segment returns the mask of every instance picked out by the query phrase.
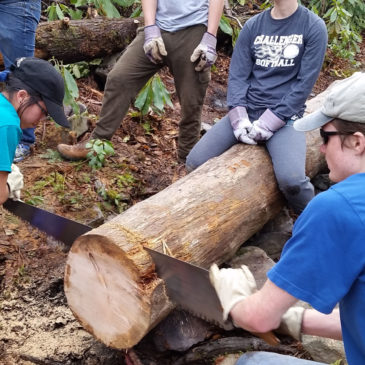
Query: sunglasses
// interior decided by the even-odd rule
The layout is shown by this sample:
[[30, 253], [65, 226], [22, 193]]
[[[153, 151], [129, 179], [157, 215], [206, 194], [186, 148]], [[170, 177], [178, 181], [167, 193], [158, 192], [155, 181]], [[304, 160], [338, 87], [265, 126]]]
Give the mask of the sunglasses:
[[323, 144], [326, 145], [328, 143], [329, 139], [330, 136], [341, 135], [345, 135], [348, 133], [344, 133], [337, 131], [326, 131], [322, 129], [320, 129], [320, 136], [321, 136], [323, 140]]
[[41, 104], [37, 101], [36, 103], [37, 105], [40, 109], [46, 118], [47, 116], [48, 118], [49, 114], [48, 111], [41, 106], [43, 105], [39, 105]]

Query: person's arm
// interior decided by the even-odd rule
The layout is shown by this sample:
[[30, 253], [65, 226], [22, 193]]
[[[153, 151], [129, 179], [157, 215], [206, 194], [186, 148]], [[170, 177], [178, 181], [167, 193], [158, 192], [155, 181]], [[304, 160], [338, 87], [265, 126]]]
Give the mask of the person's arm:
[[250, 85], [249, 83], [249, 79], [254, 65], [251, 53], [251, 42], [250, 29], [248, 25], [249, 21], [245, 23], [245, 24], [238, 37], [233, 53], [229, 69], [229, 75], [227, 91], [227, 103], [230, 110], [236, 107], [247, 107], [247, 93]]
[[147, 26], [154, 25], [155, 23], [156, 12], [157, 6], [157, 0], [142, 0], [142, 7], [144, 18], [144, 25]]
[[302, 333], [304, 334], [317, 336], [331, 338], [337, 340], [342, 340], [342, 334], [340, 317], [339, 310], [335, 309], [332, 313], [327, 315], [319, 312], [313, 309], [306, 309], [303, 316], [302, 327]]
[[9, 191], [7, 183], [8, 174], [10, 174], [6, 171], [0, 171], [0, 204], [2, 204], [7, 200], [9, 195]]
[[209, 3], [208, 23], [207, 32], [215, 36], [217, 35], [217, 32], [220, 21], [222, 15], [224, 3], [224, 0], [210, 0]]
[[297, 302], [297, 299], [277, 286], [269, 280], [267, 280], [263, 287], [257, 292], [236, 304], [231, 310], [230, 314], [235, 324], [249, 331], [254, 332], [263, 333], [278, 328], [280, 324], [283, 315], [293, 304]]

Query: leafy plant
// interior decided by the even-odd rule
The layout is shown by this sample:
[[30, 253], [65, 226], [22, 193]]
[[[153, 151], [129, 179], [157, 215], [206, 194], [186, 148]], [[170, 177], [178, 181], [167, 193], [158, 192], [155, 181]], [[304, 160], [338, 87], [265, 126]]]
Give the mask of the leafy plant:
[[239, 24], [235, 18], [229, 18], [223, 15], [222, 16], [220, 20], [219, 28], [225, 33], [231, 36], [232, 38], [232, 46], [234, 47], [241, 29], [240, 22]]
[[117, 7], [126, 8], [134, 7], [131, 17], [135, 17], [140, 15], [142, 11], [139, 0], [70, 0], [70, 6], [57, 2], [53, 2], [46, 10], [48, 20], [62, 20], [66, 16], [72, 19], [78, 20], [87, 15], [87, 9], [94, 9], [99, 14], [111, 18], [118, 18], [121, 16]]
[[308, 0], [306, 5], [325, 20], [327, 27], [329, 38], [329, 46], [337, 56], [348, 59], [354, 63], [354, 57], [359, 51], [359, 44], [362, 40], [361, 33], [365, 28], [365, 4], [363, 0], [332, 0], [328, 1], [318, 0]]
[[150, 109], [157, 114], [161, 115], [164, 110], [165, 104], [173, 108], [169, 93], [158, 74], [157, 74], [152, 77], [149, 80], [138, 94], [134, 104], [136, 108], [140, 110], [142, 116], [146, 115]]
[[105, 158], [109, 156], [114, 154], [114, 149], [112, 144], [110, 141], [97, 139], [93, 139], [88, 142], [85, 147], [91, 150], [87, 155], [88, 162], [90, 166], [94, 169], [98, 169], [104, 166]]
[[71, 73], [66, 66], [62, 64], [64, 63], [53, 58], [52, 57], [52, 61], [55, 67], [61, 74], [64, 80], [65, 88], [65, 95], [63, 101], [65, 105], [70, 105], [72, 108], [75, 114], [79, 114], [80, 110], [76, 100], [79, 96], [79, 92], [77, 84], [74, 78]]

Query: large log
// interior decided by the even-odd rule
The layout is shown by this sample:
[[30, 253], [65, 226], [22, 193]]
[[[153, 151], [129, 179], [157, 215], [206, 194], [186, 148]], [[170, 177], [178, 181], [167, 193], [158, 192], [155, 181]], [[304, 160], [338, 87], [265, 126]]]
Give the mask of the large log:
[[[137, 343], [160, 321], [169, 313], [173, 306], [166, 294], [162, 280], [156, 276], [152, 260], [142, 247], [146, 246], [162, 252], [167, 245], [174, 256], [182, 260], [207, 268], [214, 262], [220, 264], [232, 257], [238, 248], [270, 219], [274, 217], [284, 205], [284, 200], [277, 187], [270, 159], [264, 147], [238, 144], [220, 156], [212, 159], [194, 171], [157, 194], [135, 205], [110, 221], [80, 237], [75, 241], [68, 255], [65, 272], [65, 291], [69, 306], [76, 317], [85, 328], [106, 345], [120, 349], [129, 348]], [[324, 167], [324, 161], [319, 152], [320, 138], [317, 130], [307, 134], [307, 173], [311, 178]]]
[[[47, 59], [54, 57], [66, 64], [81, 61], [89, 61], [97, 58], [101, 58], [111, 54], [121, 52], [135, 38], [137, 29], [141, 24], [140, 19], [123, 18], [113, 19], [98, 17], [98, 18], [79, 20], [69, 20], [41, 22], [38, 26], [36, 33], [36, 44], [35, 55], [40, 58]], [[0, 65], [4, 63], [1, 56], [0, 61]]]

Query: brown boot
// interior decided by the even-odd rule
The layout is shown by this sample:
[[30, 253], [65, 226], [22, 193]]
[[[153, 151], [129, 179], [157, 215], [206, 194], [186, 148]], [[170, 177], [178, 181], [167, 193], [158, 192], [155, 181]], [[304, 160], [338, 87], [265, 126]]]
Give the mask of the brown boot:
[[60, 153], [63, 158], [74, 161], [74, 160], [78, 160], [85, 159], [90, 149], [86, 148], [85, 145], [90, 141], [86, 140], [74, 145], [60, 144], [57, 147], [58, 152]]

